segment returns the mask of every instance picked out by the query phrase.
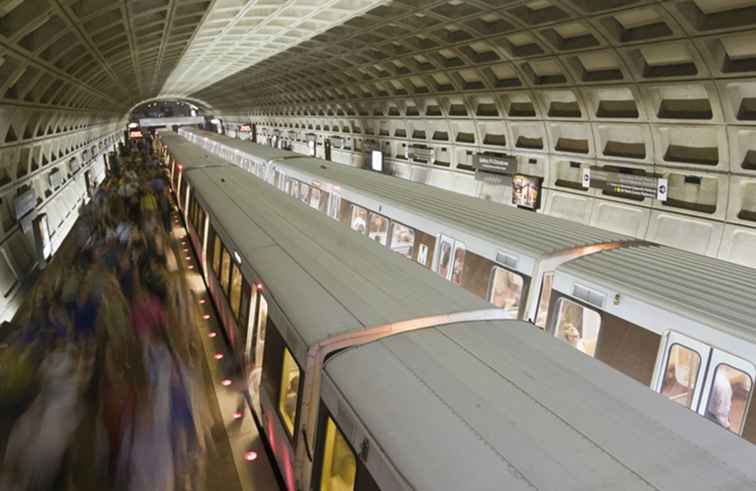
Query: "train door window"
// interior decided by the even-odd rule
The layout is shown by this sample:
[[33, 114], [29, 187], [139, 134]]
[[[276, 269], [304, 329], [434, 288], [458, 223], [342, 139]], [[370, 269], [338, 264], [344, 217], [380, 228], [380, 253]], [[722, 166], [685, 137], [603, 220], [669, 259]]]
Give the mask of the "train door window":
[[544, 274], [542, 283], [539, 303], [536, 318], [536, 326], [544, 330], [548, 321], [548, 310], [550, 305], [554, 272]]
[[293, 181], [285, 176], [283, 176], [283, 185], [282, 190], [287, 194], [291, 194], [292, 182]]
[[696, 386], [699, 376], [701, 364], [701, 357], [699, 353], [680, 344], [675, 343], [670, 347], [667, 357], [667, 361], [661, 388], [661, 393], [672, 401], [685, 407], [692, 408], [694, 403]]
[[353, 230], [359, 232], [357, 233], [365, 234], [367, 230], [367, 226], [368, 214], [367, 210], [356, 205], [353, 205], [350, 226]]
[[230, 255], [227, 249], [223, 245], [222, 250], [222, 256], [220, 284], [223, 291], [227, 298], [228, 298], [230, 278], [230, 272], [231, 260]]
[[707, 383], [707, 396], [699, 412], [708, 419], [736, 434], [742, 434], [748, 412], [753, 383], [754, 368], [749, 364], [729, 354], [714, 351], [710, 365], [716, 368], [709, 372], [709, 379]]
[[[318, 209], [324, 214], [328, 214], [329, 210], [329, 203], [330, 193], [322, 190], [318, 190], [320, 195], [318, 206], [311, 205]], [[317, 188], [312, 188], [313, 193]]]
[[369, 213], [369, 219], [368, 234], [369, 238], [378, 242], [384, 246], [387, 244], [388, 238], [389, 221], [387, 218], [375, 213]]
[[415, 230], [415, 240], [416, 250], [414, 259], [420, 264], [431, 270], [433, 264], [433, 260], [436, 247], [437, 237], [419, 230]]
[[453, 249], [453, 239], [441, 235], [441, 246], [439, 252], [438, 268], [437, 270], [439, 275], [449, 280], [451, 273], [451, 268]]
[[309, 204], [310, 196], [310, 187], [309, 185], [304, 183], [300, 183], [299, 188], [299, 200], [307, 204]]
[[319, 491], [345, 491], [354, 489], [357, 471], [357, 463], [355, 455], [347, 441], [331, 417], [327, 417], [320, 483]]
[[336, 193], [332, 193], [328, 213], [329, 217], [330, 216], [336, 220], [341, 220], [341, 205], [342, 201], [340, 195]]
[[321, 190], [315, 187], [311, 188], [309, 204], [312, 208], [320, 209], [321, 203]]
[[566, 299], [560, 299], [557, 324], [556, 336], [589, 356], [593, 356], [595, 352], [601, 325], [601, 317], [599, 313], [584, 306]]
[[411, 228], [396, 222], [393, 222], [391, 236], [390, 247], [393, 251], [403, 255], [404, 257], [412, 258], [414, 253], [415, 235], [415, 231]]
[[520, 308], [524, 282], [522, 276], [500, 267], [495, 266], [493, 272], [489, 301], [496, 306], [505, 310], [510, 318], [517, 318]]
[[340, 204], [339, 219], [342, 224], [349, 226], [351, 226], [352, 212], [354, 205], [344, 198], [340, 199]]
[[251, 334], [248, 329], [248, 327], [250, 316], [250, 310], [252, 298], [252, 289], [244, 276], [242, 274], [242, 283], [239, 319], [238, 325], [245, 349], [245, 353], [248, 354], [249, 350], [248, 348], [249, 344], [248, 335]]
[[241, 273], [236, 263], [232, 262], [232, 267], [230, 283], [230, 289], [229, 300], [232, 312], [237, 320], [240, 320], [241, 304], [242, 280]]
[[262, 294], [258, 294], [259, 302], [257, 312], [257, 316], [254, 342], [255, 350], [253, 358], [255, 368], [262, 367], [268, 318], [268, 302]]
[[291, 182], [290, 195], [295, 198], [298, 198], [299, 192], [299, 184], [298, 180], [290, 179]]
[[454, 252], [451, 276], [452, 283], [458, 286], [463, 286], [463, 281], [465, 265], [465, 256], [466, 250], [464, 244], [457, 242], [455, 245]]
[[220, 274], [221, 256], [222, 246], [220, 238], [213, 230], [213, 238], [214, 236], [213, 245], [213, 259], [212, 261], [213, 271], [220, 282]]
[[278, 404], [278, 408], [285, 427], [291, 437], [293, 435], [296, 418], [298, 393], [300, 376], [300, 370], [288, 348], [284, 347], [279, 396]]

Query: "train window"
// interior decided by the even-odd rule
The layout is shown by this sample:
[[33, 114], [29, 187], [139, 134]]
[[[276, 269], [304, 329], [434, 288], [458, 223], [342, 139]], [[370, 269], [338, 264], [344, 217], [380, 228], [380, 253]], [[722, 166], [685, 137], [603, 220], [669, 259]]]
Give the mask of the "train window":
[[231, 262], [230, 255], [227, 249], [223, 245], [222, 250], [222, 258], [220, 278], [219, 280], [222, 290], [228, 299], [229, 288], [230, 270]]
[[441, 245], [439, 253], [439, 257], [438, 274], [443, 277], [448, 279], [450, 275], [451, 271], [450, 267], [452, 258], [453, 240], [447, 237], [441, 236]]
[[553, 279], [553, 273], [545, 273], [543, 279], [541, 290], [541, 294], [536, 319], [536, 326], [542, 329], [545, 329], [548, 319], [548, 311], [551, 299]]
[[747, 411], [753, 382], [748, 374], [724, 363], [717, 365], [706, 407], [705, 416], [726, 429], [738, 434], [742, 433], [743, 425]]
[[313, 193], [317, 190], [319, 193], [319, 201], [316, 206], [313, 201], [314, 201], [311, 196], [311, 206], [318, 209], [324, 214], [328, 214], [329, 210], [329, 203], [330, 193], [313, 187], [311, 193]]
[[313, 187], [311, 190], [310, 195], [309, 205], [313, 208], [320, 209], [321, 203], [321, 190], [317, 188]]
[[359, 232], [357, 233], [365, 234], [367, 230], [367, 224], [368, 214], [367, 210], [356, 205], [352, 205], [352, 212], [350, 226], [353, 230]]
[[340, 198], [340, 206], [338, 214], [338, 218], [343, 225], [351, 226], [352, 212], [353, 204], [346, 199]]
[[236, 263], [232, 263], [232, 267], [229, 300], [231, 308], [235, 318], [239, 321], [240, 316], [242, 281], [241, 273]]
[[451, 279], [452, 283], [458, 286], [462, 286], [463, 282], [463, 277], [465, 266], [465, 252], [466, 252], [464, 244], [458, 242], [455, 245]]
[[354, 489], [357, 471], [357, 465], [356, 458], [350, 446], [336, 425], [332, 418], [328, 417], [326, 425], [325, 441], [319, 491], [345, 491]]
[[523, 277], [501, 267], [494, 267], [493, 275], [490, 293], [489, 301], [498, 307], [504, 309], [511, 318], [517, 318], [519, 312], [524, 282]]
[[664, 379], [662, 383], [661, 393], [677, 404], [690, 408], [692, 407], [701, 361], [701, 357], [697, 352], [679, 344], [674, 344], [670, 347], [667, 362]]
[[299, 194], [298, 196], [300, 200], [301, 201], [305, 203], [309, 203], [310, 197], [310, 186], [304, 183], [300, 183], [299, 188]]
[[330, 202], [328, 213], [329, 215], [336, 220], [341, 220], [341, 204], [342, 200], [340, 195], [336, 193], [333, 193], [332, 198]]
[[416, 255], [415, 260], [419, 263], [427, 268], [432, 268], [433, 256], [436, 246], [436, 242], [437, 240], [435, 236], [428, 234], [419, 230], [415, 230]]
[[387, 244], [388, 236], [389, 221], [387, 218], [375, 213], [369, 213], [369, 221], [368, 234], [369, 238], [378, 242], [384, 246]]
[[562, 298], [560, 300], [556, 334], [560, 338], [584, 353], [593, 356], [595, 352], [601, 325], [601, 317], [599, 313], [569, 300]]
[[300, 370], [296, 362], [288, 349], [284, 347], [282, 368], [281, 373], [281, 382], [279, 395], [278, 408], [284, 424], [290, 436], [293, 435], [296, 417], [298, 393], [300, 374]]
[[392, 229], [390, 246], [393, 251], [412, 259], [414, 253], [415, 231], [411, 228], [401, 224], [394, 222], [392, 226]]
[[290, 179], [291, 183], [290, 191], [290, 195], [295, 198], [298, 198], [299, 194], [299, 184], [298, 180]]
[[213, 241], [213, 252], [212, 267], [217, 279], [220, 281], [220, 274], [221, 254], [222, 246], [220, 238], [213, 230], [214, 243]]
[[247, 336], [251, 334], [247, 328], [250, 317], [250, 305], [252, 298], [252, 291], [251, 287], [244, 276], [241, 277], [242, 282], [241, 297], [238, 322], [238, 326], [242, 334], [242, 338], [246, 346], [247, 344]]

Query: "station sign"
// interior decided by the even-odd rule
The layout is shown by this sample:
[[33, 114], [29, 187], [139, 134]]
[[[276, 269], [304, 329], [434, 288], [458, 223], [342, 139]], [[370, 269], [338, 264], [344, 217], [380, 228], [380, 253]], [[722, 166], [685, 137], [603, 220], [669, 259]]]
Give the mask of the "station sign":
[[582, 175], [582, 186], [587, 189], [591, 187], [598, 187], [608, 191], [619, 193], [629, 194], [658, 200], [663, 202], [667, 201], [669, 188], [668, 179], [655, 175], [621, 173], [597, 168], [584, 168]]
[[134, 139], [136, 139], [143, 138], [143, 134], [141, 130], [137, 129], [133, 130], [130, 130], [129, 133], [129, 138]]
[[251, 126], [249, 125], [241, 125], [239, 128], [239, 132], [242, 133], [250, 133], [251, 131]]

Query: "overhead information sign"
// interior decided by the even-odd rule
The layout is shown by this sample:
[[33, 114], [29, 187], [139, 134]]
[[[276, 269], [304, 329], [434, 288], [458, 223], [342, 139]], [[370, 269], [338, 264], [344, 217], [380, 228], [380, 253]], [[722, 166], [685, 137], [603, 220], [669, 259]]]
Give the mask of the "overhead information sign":
[[634, 174], [622, 173], [594, 168], [584, 168], [582, 182], [584, 188], [594, 187], [598, 187], [618, 193], [622, 193], [645, 197], [662, 201], [666, 201], [668, 197], [668, 179], [653, 175]]
[[473, 157], [473, 167], [477, 170], [484, 172], [488, 172], [511, 175], [517, 172], [517, 160], [515, 156], [502, 155], [480, 154], [475, 154]]

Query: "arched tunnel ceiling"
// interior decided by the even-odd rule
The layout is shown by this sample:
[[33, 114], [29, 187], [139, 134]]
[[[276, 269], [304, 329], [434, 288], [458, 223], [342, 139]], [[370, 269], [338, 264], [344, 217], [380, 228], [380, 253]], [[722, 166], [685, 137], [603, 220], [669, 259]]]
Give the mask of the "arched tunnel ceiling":
[[86, 109], [101, 109], [124, 113], [133, 104], [160, 95], [185, 96], [248, 66], [346, 20], [380, 2], [372, 0], [0, 0], [0, 97], [4, 99]]
[[344, 102], [375, 98], [420, 96], [437, 93], [468, 93], [581, 86], [634, 85], [641, 83], [751, 76], [756, 73], [756, 3], [752, 0], [648, 0], [414, 1], [393, 1], [257, 64], [195, 94], [217, 106], [234, 107], [332, 101]]

